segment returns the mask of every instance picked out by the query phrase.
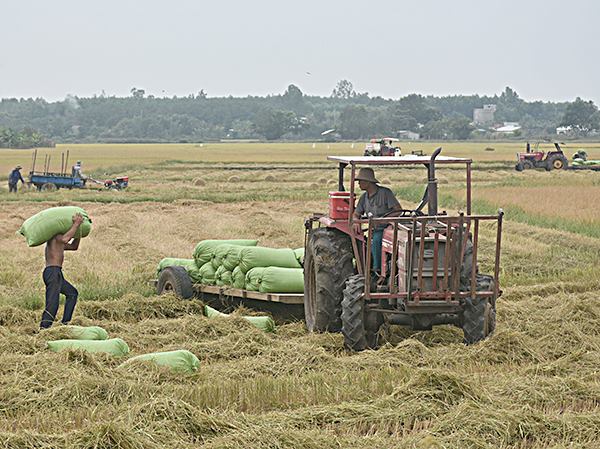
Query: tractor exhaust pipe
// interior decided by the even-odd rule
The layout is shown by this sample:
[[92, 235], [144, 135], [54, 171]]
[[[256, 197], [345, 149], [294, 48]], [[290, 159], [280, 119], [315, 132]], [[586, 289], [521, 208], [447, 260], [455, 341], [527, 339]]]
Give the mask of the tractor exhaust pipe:
[[437, 180], [435, 176], [435, 160], [437, 156], [441, 153], [442, 149], [441, 147], [435, 150], [431, 156], [429, 165], [428, 166], [428, 186], [427, 190], [428, 194], [428, 216], [436, 216], [438, 213], [438, 186]]

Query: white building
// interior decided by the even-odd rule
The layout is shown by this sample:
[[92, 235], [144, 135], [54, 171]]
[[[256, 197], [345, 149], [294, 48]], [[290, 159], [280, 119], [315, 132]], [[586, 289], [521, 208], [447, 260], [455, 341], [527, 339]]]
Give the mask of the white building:
[[490, 124], [494, 122], [494, 115], [496, 111], [496, 105], [492, 104], [483, 105], [483, 108], [475, 108], [473, 111], [473, 122], [476, 124]]

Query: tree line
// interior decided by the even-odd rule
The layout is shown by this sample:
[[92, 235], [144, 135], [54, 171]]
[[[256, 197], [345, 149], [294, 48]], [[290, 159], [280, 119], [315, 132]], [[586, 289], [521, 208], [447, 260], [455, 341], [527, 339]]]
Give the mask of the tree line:
[[571, 126], [570, 131], [577, 135], [586, 135], [600, 128], [600, 115], [594, 103], [578, 98], [572, 102], [526, 102], [509, 86], [499, 96], [461, 95], [438, 97], [413, 94], [397, 99], [387, 99], [355, 91], [351, 82], [342, 79], [328, 97], [305, 95], [296, 85], [290, 85], [282, 94], [265, 96], [230, 97], [210, 97], [203, 91], [183, 97], [161, 98], [146, 94], [143, 89], [133, 87], [130, 97], [121, 97], [100, 95], [87, 98], [68, 96], [64, 101], [50, 102], [43, 99], [1, 99], [0, 104], [0, 147], [42, 146], [41, 142], [191, 142], [225, 139], [301, 139], [312, 140], [321, 139], [323, 130], [336, 129], [329, 136], [345, 139], [365, 139], [375, 136], [396, 136], [400, 130], [416, 132], [424, 139], [462, 139], [491, 137], [490, 131], [472, 123], [473, 109], [488, 104], [496, 104], [495, 123], [520, 122], [522, 137], [540, 138], [555, 135], [557, 125]]

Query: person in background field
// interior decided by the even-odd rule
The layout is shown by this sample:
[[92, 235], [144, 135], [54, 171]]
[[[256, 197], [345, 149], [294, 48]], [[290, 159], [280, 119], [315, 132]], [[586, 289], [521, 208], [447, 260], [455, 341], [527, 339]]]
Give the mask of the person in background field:
[[23, 183], [24, 186], [25, 182], [20, 172], [22, 168], [19, 164], [10, 172], [8, 180], [9, 192], [17, 192], [17, 187], [19, 180]]
[[81, 161], [76, 161], [72, 168], [72, 176], [75, 177], [82, 177], [81, 170]]
[[55, 320], [59, 305], [59, 298], [61, 293], [65, 295], [66, 299], [62, 320], [62, 324], [68, 324], [72, 317], [78, 297], [78, 290], [63, 278], [62, 267], [64, 259], [64, 251], [74, 251], [78, 250], [80, 239], [74, 237], [84, 219], [81, 214], [75, 214], [72, 219], [73, 223], [70, 229], [64, 234], [57, 234], [47, 242], [45, 252], [45, 260], [46, 266], [43, 273], [43, 280], [46, 287], [45, 300], [45, 309], [43, 313], [40, 328], [45, 329], [51, 327]]
[[[392, 191], [388, 188], [379, 186], [379, 182], [375, 177], [373, 169], [368, 168], [361, 168], [355, 179], [359, 182], [359, 186], [364, 192], [360, 198], [354, 213], [354, 220], [358, 220], [363, 216], [377, 218], [387, 216], [393, 216], [402, 211], [402, 207]], [[375, 227], [373, 231], [373, 238], [371, 247], [372, 261], [372, 269], [379, 274], [381, 270], [382, 245], [383, 232], [387, 224], [380, 224]], [[359, 223], [355, 223], [355, 231], [359, 233], [362, 232]]]

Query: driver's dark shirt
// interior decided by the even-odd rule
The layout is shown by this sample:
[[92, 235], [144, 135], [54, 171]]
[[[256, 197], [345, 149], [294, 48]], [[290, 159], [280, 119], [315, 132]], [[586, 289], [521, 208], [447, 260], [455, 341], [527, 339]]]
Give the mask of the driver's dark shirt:
[[[356, 208], [356, 212], [359, 216], [368, 215], [370, 212], [375, 218], [384, 216], [396, 208], [400, 205], [393, 192], [388, 188], [377, 185], [377, 189], [373, 195], [369, 196], [367, 191], [363, 193], [360, 198]], [[384, 228], [386, 225], [380, 225], [376, 228]]]

